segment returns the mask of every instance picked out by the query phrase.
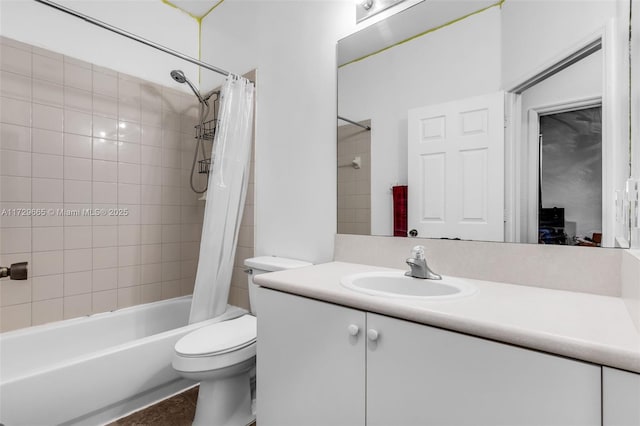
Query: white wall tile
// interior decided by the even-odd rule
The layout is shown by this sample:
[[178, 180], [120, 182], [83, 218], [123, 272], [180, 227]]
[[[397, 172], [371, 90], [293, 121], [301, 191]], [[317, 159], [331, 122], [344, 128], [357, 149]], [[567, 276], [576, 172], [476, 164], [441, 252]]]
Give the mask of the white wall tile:
[[147, 125], [151, 126], [158, 127], [162, 125], [162, 115], [161, 111], [156, 110], [144, 107], [141, 111], [141, 120], [143, 125]]
[[158, 224], [141, 224], [141, 244], [160, 244], [162, 241], [162, 225]]
[[32, 144], [31, 139], [31, 129], [28, 127], [13, 125], [12, 124], [0, 123], [0, 149], [16, 150], [30, 152]]
[[163, 299], [175, 298], [181, 296], [180, 280], [174, 280], [172, 281], [167, 281], [162, 283], [162, 295]]
[[118, 245], [118, 226], [92, 226], [92, 244], [94, 248], [103, 247], [114, 247]]
[[0, 174], [4, 176], [15, 176], [30, 177], [32, 172], [31, 161], [32, 154], [30, 152], [6, 150], [0, 150]]
[[145, 145], [149, 145], [154, 146], [161, 148], [162, 146], [162, 128], [143, 124], [141, 134], [141, 143]]
[[63, 130], [64, 117], [62, 108], [38, 104], [33, 104], [33, 120], [32, 124], [34, 128], [62, 132]]
[[93, 99], [93, 114], [110, 118], [117, 118], [118, 111], [118, 107], [117, 98], [96, 94], [94, 92]]
[[92, 136], [93, 119], [91, 114], [86, 113], [78, 111], [70, 110], [64, 110], [64, 129], [65, 133], [76, 134], [86, 136]]
[[37, 228], [33, 228], [32, 235], [33, 247], [33, 251], [48, 251], [61, 250], [64, 248], [63, 243], [63, 227], [39, 227]]
[[94, 203], [101, 204], [117, 203], [118, 199], [118, 187], [116, 183], [100, 182], [93, 181], [93, 197]]
[[37, 301], [51, 299], [59, 298], [63, 296], [64, 286], [64, 274], [58, 274], [56, 275], [51, 275], [32, 277], [32, 297], [33, 301]]
[[14, 305], [0, 308], [0, 326], [2, 332], [9, 331], [30, 326], [31, 324], [31, 303], [25, 303], [27, 304]]
[[64, 105], [64, 93], [63, 86], [58, 84], [46, 81], [33, 80], [33, 85], [32, 98], [33, 102], [52, 106], [61, 107]]
[[0, 228], [0, 254], [23, 253], [30, 252], [32, 247], [31, 242], [32, 232], [31, 228]]
[[[162, 166], [162, 149], [159, 147], [147, 145], [141, 145], [141, 156], [140, 163], [144, 165], [155, 166]], [[158, 184], [160, 182], [158, 179]]]
[[132, 286], [134, 287], [119, 288], [117, 292], [118, 294], [118, 308], [122, 308], [132, 306], [140, 303], [141, 299], [141, 292], [139, 286]]
[[40, 178], [48, 178], [63, 179], [63, 157], [59, 155], [52, 155], [48, 154], [34, 153], [32, 156], [32, 176]]
[[38, 202], [55, 203], [63, 201], [63, 180], [43, 178], [32, 178], [32, 202]]
[[65, 133], [64, 136], [64, 156], [86, 158], [92, 158], [92, 139], [87, 136]]
[[31, 203], [0, 202], [0, 228], [28, 228], [32, 226], [32, 216], [25, 213], [33, 208]]
[[68, 180], [64, 179], [64, 203], [92, 203], [92, 183], [89, 181], [84, 181]]
[[19, 74], [2, 71], [0, 73], [0, 96], [28, 101], [30, 101], [32, 97], [31, 79]]
[[22, 126], [31, 127], [31, 122], [32, 106], [30, 102], [14, 99], [2, 97], [0, 100], [0, 122]]
[[126, 184], [118, 183], [118, 204], [140, 204], [140, 185]]
[[92, 227], [88, 226], [76, 226], [72, 227], [64, 227], [64, 249], [69, 250], [74, 249], [91, 248], [93, 247], [92, 240], [93, 233], [92, 231]]
[[27, 303], [31, 302], [32, 293], [31, 280], [3, 280], [2, 286], [0, 286], [0, 306], [6, 306]]
[[[94, 226], [114, 226], [118, 224], [118, 217], [113, 215], [103, 214], [104, 211], [108, 212], [111, 209], [117, 209], [117, 203], [107, 203], [105, 204], [93, 204], [92, 206], [93, 210], [100, 210], [100, 214], [93, 217], [92, 222]], [[94, 194], [95, 197], [95, 191]]]
[[141, 205], [131, 205], [121, 204], [117, 206], [119, 209], [124, 211], [122, 216], [118, 216], [118, 225], [136, 225], [141, 224]]
[[162, 148], [169, 149], [177, 150], [181, 149], [181, 141], [182, 135], [179, 131], [166, 129], [162, 133]]
[[92, 113], [92, 108], [93, 100], [92, 93], [88, 91], [70, 87], [64, 87], [64, 105], [65, 109], [71, 109], [80, 111], [84, 113]]
[[134, 246], [120, 246], [118, 249], [118, 266], [121, 267], [132, 266], [141, 264], [141, 249], [139, 245]]
[[63, 221], [64, 217], [61, 215], [59, 210], [64, 208], [62, 203], [32, 203], [31, 205], [34, 210], [41, 210], [46, 214], [42, 215], [36, 215], [32, 217], [32, 225], [34, 228], [39, 227], [48, 227], [63, 226]]
[[141, 264], [162, 263], [162, 244], [147, 244], [141, 246]]
[[136, 265], [130, 266], [124, 266], [118, 268], [118, 286], [119, 288], [135, 286], [140, 285], [141, 275], [141, 267]]
[[163, 281], [178, 280], [181, 275], [181, 261], [176, 261], [174, 262], [162, 262], [162, 269]]
[[117, 229], [118, 241], [118, 246], [133, 246], [141, 244], [141, 225], [119, 225]]
[[129, 163], [140, 164], [141, 158], [141, 148], [139, 144], [123, 142], [118, 144], [118, 162], [125, 162]]
[[91, 69], [79, 66], [74, 63], [72, 63], [65, 58], [64, 69], [64, 84], [67, 86], [89, 91], [92, 90], [92, 83], [93, 77]]
[[65, 203], [64, 206], [65, 213], [64, 220], [64, 227], [75, 226], [90, 226], [92, 223], [92, 215], [84, 213], [92, 208], [92, 204], [87, 204]]
[[52, 322], [59, 321], [64, 319], [63, 310], [63, 301], [62, 297], [57, 299], [52, 299], [34, 302], [32, 305], [32, 325], [40, 325]]
[[74, 250], [64, 250], [64, 272], [66, 273], [86, 271], [90, 271], [92, 268], [92, 249], [78, 249]]
[[108, 247], [104, 248], [93, 248], [93, 269], [99, 269], [114, 268], [118, 266], [118, 247]]
[[64, 152], [63, 147], [63, 133], [39, 129], [33, 129], [32, 136], [32, 141], [33, 153], [37, 153], [59, 155], [63, 155]]
[[141, 185], [141, 204], [154, 205], [158, 205], [162, 204], [162, 187], [157, 185]]
[[119, 121], [118, 140], [120, 141], [132, 143], [141, 143], [141, 127], [139, 123], [131, 122]]
[[118, 94], [118, 80], [116, 76], [93, 70], [93, 91], [99, 94], [115, 98], [117, 98]]
[[162, 224], [181, 224], [180, 217], [180, 206], [164, 205], [162, 207]]
[[181, 151], [173, 149], [168, 149], [162, 148], [162, 166], [165, 167], [176, 168], [181, 169]]
[[[148, 165], [143, 164], [141, 167], [141, 183], [147, 185], [161, 185], [162, 175], [162, 168], [158, 166]], [[143, 162], [145, 157], [144, 150], [145, 147], [142, 147], [143, 151]]]
[[94, 269], [92, 272], [92, 283], [94, 292], [98, 291], [102, 291], [117, 288], [118, 272], [118, 268], [110, 268], [106, 269]]
[[92, 313], [108, 312], [117, 309], [117, 290], [107, 290], [109, 291], [95, 292], [92, 295]]
[[34, 277], [60, 274], [64, 272], [64, 251], [51, 251], [49, 252], [33, 252], [32, 257], [31, 272]]
[[83, 316], [90, 315], [92, 311], [92, 296], [89, 292], [89, 294], [84, 294], [64, 297], [64, 318], [67, 319]]
[[64, 273], [64, 296], [68, 296], [80, 294], [90, 293], [92, 290], [92, 271], [82, 271], [84, 272], [68, 273]]
[[180, 243], [162, 243], [162, 262], [169, 262], [180, 261], [181, 256], [180, 253], [181, 247]]
[[0, 55], [0, 69], [28, 76], [32, 76], [32, 64], [30, 52], [25, 50], [5, 45], [2, 46], [2, 55]]
[[32, 199], [32, 183], [30, 178], [20, 177], [3, 177], [0, 180], [0, 201], [5, 202], [11, 201], [16, 202], [30, 202]]
[[112, 140], [117, 140], [117, 135], [118, 127], [116, 119], [98, 116], [93, 116], [93, 138], [102, 138]]
[[132, 103], [124, 102], [120, 101], [118, 105], [118, 115], [120, 120], [130, 122], [141, 122], [141, 112], [140, 105]]
[[118, 161], [118, 146], [116, 141], [100, 138], [93, 138], [93, 157], [94, 159], [110, 161]]
[[101, 182], [111, 182], [116, 183], [118, 180], [118, 163], [114, 161], [93, 160], [93, 180]]
[[92, 160], [87, 158], [65, 157], [64, 162], [64, 178], [74, 180], [81, 180], [92, 181]]
[[162, 205], [141, 205], [141, 225], [162, 225]]
[[44, 80], [58, 84], [63, 84], [63, 60], [37, 54], [32, 55], [33, 75], [34, 79]]
[[161, 283], [154, 283], [152, 284], [140, 285], [141, 291], [141, 303], [149, 303], [162, 300], [162, 287]]
[[141, 180], [141, 167], [139, 164], [123, 163], [118, 163], [118, 182], [126, 184], [134, 184], [139, 185]]

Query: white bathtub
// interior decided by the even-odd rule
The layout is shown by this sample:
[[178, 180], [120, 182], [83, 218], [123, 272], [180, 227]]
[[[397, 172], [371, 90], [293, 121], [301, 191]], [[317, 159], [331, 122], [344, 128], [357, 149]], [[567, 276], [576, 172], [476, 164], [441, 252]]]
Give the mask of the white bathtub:
[[124, 309], [0, 334], [0, 422], [6, 426], [70, 425], [96, 425], [108, 422], [192, 386], [194, 382], [180, 378], [171, 367], [173, 348], [178, 339], [190, 331], [207, 324], [238, 316], [246, 311], [231, 306], [222, 317], [187, 326], [191, 297], [183, 297]]

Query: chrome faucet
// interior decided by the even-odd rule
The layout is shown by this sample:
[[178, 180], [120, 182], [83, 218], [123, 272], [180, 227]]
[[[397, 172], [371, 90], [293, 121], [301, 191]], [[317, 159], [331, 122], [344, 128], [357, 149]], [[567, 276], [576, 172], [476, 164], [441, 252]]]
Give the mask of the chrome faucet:
[[412, 257], [407, 259], [406, 263], [410, 266], [411, 270], [406, 272], [405, 275], [415, 278], [424, 279], [440, 280], [442, 279], [441, 275], [434, 273], [428, 266], [425, 257], [424, 251], [424, 247], [419, 245], [420, 246], [415, 246], [412, 250]]

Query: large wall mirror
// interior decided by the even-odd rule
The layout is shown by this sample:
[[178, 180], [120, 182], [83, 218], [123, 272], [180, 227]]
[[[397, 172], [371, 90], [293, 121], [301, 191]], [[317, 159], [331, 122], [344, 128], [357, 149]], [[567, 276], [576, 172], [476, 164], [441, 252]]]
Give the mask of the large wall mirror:
[[629, 229], [624, 190], [629, 174], [629, 0], [579, 1], [508, 0], [497, 4], [481, 0], [425, 1], [337, 42], [338, 71], [338, 233], [436, 238], [600, 247], [628, 247]]

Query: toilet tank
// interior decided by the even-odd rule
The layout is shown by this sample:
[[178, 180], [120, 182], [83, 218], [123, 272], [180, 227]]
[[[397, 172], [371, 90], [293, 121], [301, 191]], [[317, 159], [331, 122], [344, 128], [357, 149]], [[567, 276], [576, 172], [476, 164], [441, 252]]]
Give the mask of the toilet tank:
[[247, 267], [248, 279], [248, 287], [251, 313], [257, 315], [256, 297], [255, 295], [257, 286], [253, 281], [253, 276], [265, 273], [311, 266], [312, 263], [304, 261], [274, 256], [262, 256], [260, 257], [249, 258], [244, 261], [244, 265]]

